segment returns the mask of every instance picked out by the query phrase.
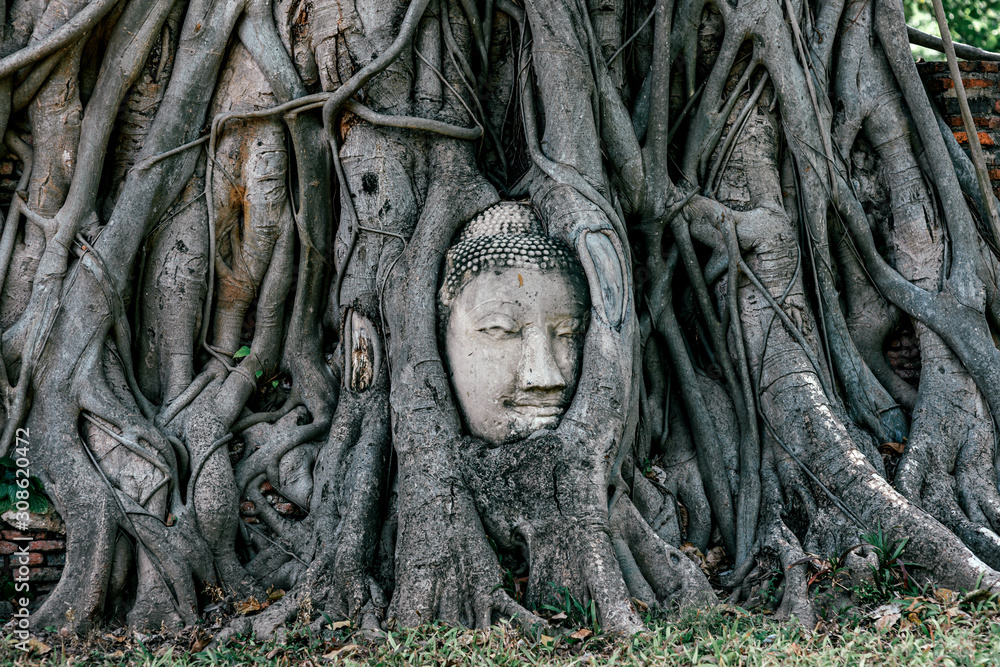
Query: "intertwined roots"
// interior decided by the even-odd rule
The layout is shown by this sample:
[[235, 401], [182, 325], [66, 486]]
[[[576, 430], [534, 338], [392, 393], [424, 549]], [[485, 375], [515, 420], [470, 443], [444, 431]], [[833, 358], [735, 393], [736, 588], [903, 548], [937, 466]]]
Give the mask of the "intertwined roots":
[[[86, 628], [122, 616], [134, 625], [195, 624], [208, 604], [287, 594], [252, 618], [254, 630], [268, 633], [292, 618], [350, 617], [369, 627], [440, 619], [483, 627], [502, 615], [530, 623], [552, 589], [590, 605], [609, 631], [640, 630], [640, 608], [713, 600], [705, 574], [677, 548], [723, 547], [729, 569], [719, 582], [734, 601], [754, 602], [761, 573], [780, 561], [783, 580], [777, 611], [810, 625], [814, 617], [806, 562], [839, 554], [862, 571], [873, 553], [849, 549], [878, 525], [921, 566], [915, 575], [954, 588], [1000, 590], [1000, 505], [993, 415], [1000, 414], [1000, 351], [996, 348], [998, 210], [978, 152], [969, 160], [936, 117], [913, 64], [902, 9], [895, 0], [725, 2], [414, 0], [406, 5], [281, 0], [13, 1], [7, 7], [0, 66], [0, 119], [21, 174], [0, 235], [2, 452], [11, 451], [18, 428], [30, 430], [31, 467], [67, 524], [67, 566], [57, 587], [34, 613], [33, 624]], [[524, 202], [583, 267], [593, 304], [576, 395], [557, 429], [495, 449], [467, 436], [439, 350], [436, 304], [442, 259], [459, 227], [502, 199]], [[883, 353], [888, 335], [912, 325], [924, 370], [916, 387], [896, 376]], [[501, 559], [522, 582], [506, 589]], [[878, 448], [894, 456], [888, 475]]]

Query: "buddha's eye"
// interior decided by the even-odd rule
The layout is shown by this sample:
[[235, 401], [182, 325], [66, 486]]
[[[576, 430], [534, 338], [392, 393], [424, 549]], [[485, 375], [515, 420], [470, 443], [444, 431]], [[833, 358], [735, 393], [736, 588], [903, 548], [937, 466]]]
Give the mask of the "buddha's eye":
[[520, 335], [519, 331], [512, 329], [507, 329], [503, 327], [490, 327], [488, 328], [481, 328], [479, 331], [499, 340], [500, 339], [512, 338]]
[[573, 318], [571, 319], [563, 320], [553, 327], [553, 334], [558, 337], [567, 338], [576, 338], [585, 334], [586, 330], [586, 326], [583, 320]]
[[522, 328], [519, 323], [511, 318], [505, 316], [490, 317], [480, 323], [477, 329], [480, 333], [484, 333], [495, 339], [499, 340], [516, 337], [520, 336]]

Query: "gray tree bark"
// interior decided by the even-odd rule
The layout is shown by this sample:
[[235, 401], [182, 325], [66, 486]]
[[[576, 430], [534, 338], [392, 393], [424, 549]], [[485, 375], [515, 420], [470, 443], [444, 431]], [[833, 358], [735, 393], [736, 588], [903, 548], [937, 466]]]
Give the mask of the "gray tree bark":
[[[196, 623], [217, 587], [232, 601], [283, 588], [285, 596], [231, 629], [272, 633], [294, 618], [349, 618], [368, 628], [441, 620], [483, 628], [503, 616], [531, 624], [552, 594], [594, 603], [602, 626], [617, 633], [641, 630], [643, 608], [712, 603], [713, 585], [679, 547], [723, 547], [731, 565], [715, 585], [738, 603], [755, 600], [757, 574], [781, 565], [780, 617], [816, 622], [804, 557], [841, 554], [878, 525], [906, 544], [917, 578], [954, 588], [1000, 590], [1000, 454], [994, 445], [1000, 406], [998, 266], [974, 170], [939, 125], [914, 67], [899, 1], [497, 0], [150, 0], [15, 0], [5, 6], [0, 61], [0, 123], [21, 175], [0, 235], [0, 455], [12, 451], [18, 427], [29, 428], [32, 467], [67, 526], [67, 566], [32, 622], [81, 631], [115, 619], [138, 627]], [[517, 443], [494, 447], [468, 435], [442, 358], [436, 309], [442, 257], [463, 224], [500, 200], [529, 200], [551, 236], [571, 247], [583, 265], [593, 305], [575, 397], [558, 427]], [[925, 370], [916, 387], [894, 374], [884, 352], [901, 318], [913, 322]], [[902, 460], [886, 469], [879, 446], [905, 442]], [[863, 548], [848, 559], [863, 571], [872, 555]]]

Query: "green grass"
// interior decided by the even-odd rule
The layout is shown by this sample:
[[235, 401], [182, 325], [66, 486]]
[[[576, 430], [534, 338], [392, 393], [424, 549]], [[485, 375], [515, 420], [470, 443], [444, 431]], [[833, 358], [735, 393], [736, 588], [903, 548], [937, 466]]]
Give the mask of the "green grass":
[[347, 627], [325, 632], [323, 638], [296, 631], [289, 632], [285, 644], [241, 638], [230, 641], [226, 646], [193, 652], [189, 648], [208, 637], [204, 630], [196, 629], [177, 634], [119, 636], [106, 633], [84, 639], [53, 636], [42, 637], [49, 649], [46, 654], [26, 656], [14, 648], [10, 636], [0, 645], [0, 664], [165, 667], [173, 665], [402, 665], [451, 667], [457, 665], [696, 665], [789, 667], [794, 665], [891, 667], [917, 665], [967, 666], [1000, 664], [1000, 607], [995, 600], [972, 604], [917, 597], [894, 600], [900, 616], [881, 631], [874, 626], [884, 612], [867, 611], [849, 624], [825, 623], [818, 632], [809, 632], [794, 624], [778, 624], [766, 616], [730, 607], [688, 611], [679, 617], [648, 619], [649, 632], [629, 639], [595, 635], [575, 639], [569, 635], [551, 636], [501, 623], [486, 633], [435, 624], [369, 638]]

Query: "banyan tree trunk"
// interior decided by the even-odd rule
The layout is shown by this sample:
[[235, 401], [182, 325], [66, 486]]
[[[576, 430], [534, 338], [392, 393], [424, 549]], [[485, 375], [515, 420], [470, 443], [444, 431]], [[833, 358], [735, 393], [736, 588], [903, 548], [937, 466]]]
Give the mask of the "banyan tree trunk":
[[[779, 615], [810, 625], [816, 618], [807, 561], [848, 552], [847, 565], [865, 571], [875, 554], [852, 547], [875, 528], [905, 543], [914, 578], [958, 589], [1000, 591], [1000, 495], [995, 440], [1000, 404], [997, 202], [931, 106], [915, 69], [899, 0], [708, 2], [696, 0], [120, 0], [14, 0], [4, 4], [0, 54], [0, 124], [20, 176], [0, 233], [0, 455], [14, 452], [27, 428], [30, 466], [67, 526], [67, 563], [57, 587], [34, 610], [33, 624], [84, 630], [113, 620], [146, 626], [195, 624], [219, 589], [230, 603], [282, 588], [285, 596], [229, 628], [269, 633], [294, 619], [350, 618], [367, 629], [440, 620], [483, 628], [503, 616], [534, 624], [552, 596], [592, 603], [605, 630], [638, 632], [645, 608], [712, 603], [721, 589], [735, 602], [754, 602], [758, 574], [781, 565]], [[502, 201], [522, 202], [582, 268], [591, 306], [574, 393], [558, 425], [498, 446], [471, 435], [444, 358], [439, 297], [445, 253], [470, 220]], [[915, 387], [894, 373], [884, 352], [901, 319], [916, 331], [924, 371]], [[680, 546], [724, 549], [728, 571], [711, 582]], [[887, 468], [880, 450], [903, 454]]]

